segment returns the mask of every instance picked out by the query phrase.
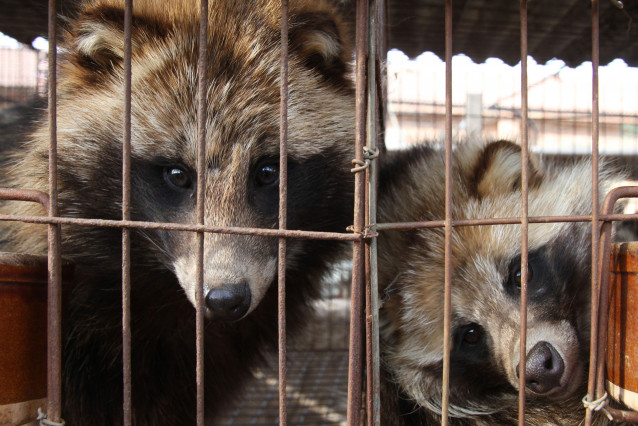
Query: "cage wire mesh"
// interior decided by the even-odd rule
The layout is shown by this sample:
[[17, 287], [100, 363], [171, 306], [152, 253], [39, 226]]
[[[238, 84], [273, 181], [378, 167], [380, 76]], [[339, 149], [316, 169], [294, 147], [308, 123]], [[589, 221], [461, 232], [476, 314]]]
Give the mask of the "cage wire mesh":
[[[462, 55], [452, 58], [451, 99], [446, 103], [446, 64], [434, 54], [424, 53], [412, 61], [398, 51], [389, 51], [387, 62], [387, 91], [385, 143], [390, 151], [425, 142], [442, 145], [447, 135], [458, 144], [477, 139], [506, 139], [520, 141], [522, 112], [521, 65], [511, 67], [494, 58], [478, 65]], [[316, 314], [305, 331], [288, 345], [287, 421], [291, 424], [346, 424], [350, 304], [351, 263], [334, 267], [334, 274], [324, 280], [321, 300], [316, 303]], [[559, 163], [578, 157], [591, 155], [592, 139], [592, 65], [588, 63], [572, 69], [558, 60], [539, 65], [531, 58], [527, 59], [528, 148], [543, 161]], [[630, 170], [631, 179], [638, 181], [638, 70], [617, 60], [599, 69], [600, 87], [600, 154], [610, 157]], [[0, 47], [0, 154], [25, 132], [40, 103], [38, 97], [46, 96], [46, 53], [13, 43], [4, 38]], [[265, 367], [256, 370], [241, 400], [220, 418], [220, 424], [276, 424], [279, 420], [277, 357], [272, 356]], [[626, 203], [625, 213], [636, 213], [638, 209], [633, 203]], [[452, 134], [446, 135], [446, 117], [449, 122]]]

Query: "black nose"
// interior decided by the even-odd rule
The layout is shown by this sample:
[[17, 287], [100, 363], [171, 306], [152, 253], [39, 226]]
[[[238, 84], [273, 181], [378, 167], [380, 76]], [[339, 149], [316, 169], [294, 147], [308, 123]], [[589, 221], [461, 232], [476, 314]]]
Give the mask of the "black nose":
[[251, 301], [251, 295], [250, 288], [246, 282], [239, 284], [225, 284], [218, 288], [211, 289], [206, 296], [206, 305], [212, 311], [213, 317], [216, 321], [231, 322], [241, 319], [249, 309]]
[[540, 341], [528, 353], [526, 359], [526, 368], [525, 373], [526, 387], [533, 392], [539, 394], [545, 394], [560, 386], [561, 378], [565, 370], [565, 365], [561, 356], [551, 344], [545, 341]]

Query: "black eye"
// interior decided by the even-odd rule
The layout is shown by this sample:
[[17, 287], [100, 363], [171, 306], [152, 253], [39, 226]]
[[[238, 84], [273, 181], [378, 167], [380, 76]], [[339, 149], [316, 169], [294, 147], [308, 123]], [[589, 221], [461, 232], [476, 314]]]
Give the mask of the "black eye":
[[268, 186], [273, 185], [277, 183], [279, 179], [279, 168], [275, 165], [271, 164], [267, 164], [259, 167], [257, 171], [256, 178], [258, 184], [262, 186]]
[[478, 344], [481, 340], [483, 336], [483, 329], [477, 324], [473, 323], [466, 326], [465, 327], [463, 338], [463, 342], [470, 345], [474, 345]]
[[[511, 277], [512, 281], [518, 289], [520, 289], [522, 280], [522, 273], [520, 265], [520, 261], [518, 264], [519, 265], [515, 265], [512, 271]], [[533, 277], [533, 270], [530, 263], [528, 261], [528, 270], [527, 279], [528, 283], [532, 281]]]
[[163, 168], [164, 179], [165, 179], [167, 183], [177, 189], [188, 189], [192, 186], [192, 182], [188, 172], [181, 167], [177, 166], [169, 166]]

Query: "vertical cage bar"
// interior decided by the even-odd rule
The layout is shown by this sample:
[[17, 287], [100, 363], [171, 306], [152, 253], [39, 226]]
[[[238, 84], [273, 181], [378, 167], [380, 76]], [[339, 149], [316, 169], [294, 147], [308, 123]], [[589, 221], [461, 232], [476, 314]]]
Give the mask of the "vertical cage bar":
[[[348, 382], [347, 425], [360, 425], [362, 394], [362, 358], [363, 354], [362, 327], [361, 323], [363, 308], [363, 276], [365, 245], [363, 240], [353, 241], [352, 289], [351, 295]], [[366, 71], [368, 52], [368, 15], [369, 9], [367, 0], [357, 0], [356, 5], [356, 90], [355, 161], [363, 163], [363, 148], [366, 137], [366, 125], [367, 103], [366, 95], [367, 79]], [[353, 232], [358, 235], [363, 232], [365, 217], [365, 174], [358, 171], [355, 175]]]
[[442, 417], [441, 422], [443, 426], [448, 425], [449, 395], [450, 357], [450, 330], [452, 274], [451, 270], [452, 260], [452, 218], [453, 207], [452, 190], [452, 72], [452, 58], [453, 54], [452, 43], [453, 28], [452, 15], [452, 0], [445, 0], [445, 55], [446, 67], [445, 76], [446, 80], [445, 85], [445, 200], [445, 216], [444, 273], [444, 319], [442, 387]]
[[[599, 226], [599, 196], [598, 183], [599, 143], [599, 83], [598, 78], [599, 56], [599, 0], [592, 0], [592, 34], [592, 121], [591, 125], [592, 135], [592, 221], [591, 284], [592, 305], [597, 305], [600, 300], [600, 284], [598, 256], [600, 231]], [[598, 327], [598, 311], [594, 316], [592, 308], [591, 329], [590, 360], [587, 401], [590, 402], [603, 394], [603, 377], [599, 377], [599, 382], [596, 386], [597, 373], [596, 368], [598, 357], [604, 356], [604, 349], [600, 343], [600, 331]], [[585, 425], [591, 425], [593, 413], [591, 409], [586, 409]], [[601, 369], [599, 376], [603, 374]]]
[[[62, 389], [61, 380], [62, 367], [61, 298], [61, 272], [60, 225], [49, 224], [48, 229], [48, 275], [47, 334], [48, 338], [47, 345], [47, 416], [49, 420], [56, 422], [61, 421], [61, 409], [62, 405], [61, 396]], [[57, 34], [56, 7], [56, 0], [50, 0], [48, 7], [48, 35], [49, 41], [48, 64], [48, 112], [49, 134], [49, 217], [58, 216], [57, 163], [57, 83], [56, 79], [57, 49], [56, 38]]]
[[[365, 272], [366, 286], [366, 373], [366, 402], [367, 424], [371, 426], [376, 426], [380, 425], [379, 400], [380, 385], [379, 368], [379, 343], [378, 314], [379, 304], [378, 300], [377, 243], [376, 238], [366, 240], [365, 251], [366, 268]], [[378, 0], [370, 1], [369, 17], [369, 46], [367, 95], [367, 135], [366, 144], [369, 154], [377, 153], [377, 138], [378, 132], [377, 125], [379, 118], [379, 76], [377, 72], [380, 51], [379, 46], [380, 12], [381, 8]], [[371, 161], [367, 173], [366, 223], [368, 227], [372, 226], [376, 223], [377, 181], [377, 161]]]
[[[124, 84], [123, 130], [122, 197], [122, 220], [130, 220], [131, 161], [131, 78], [132, 74], [131, 57], [131, 50], [132, 0], [126, 0], [124, 18]], [[122, 232], [122, 344], [123, 380], [123, 422], [125, 426], [132, 425], [131, 393], [132, 395], [131, 372], [131, 339], [130, 316], [130, 291], [131, 287], [130, 274], [130, 230], [123, 227]]]
[[528, 51], [528, 35], [527, 0], [520, 0], [520, 38], [521, 60], [521, 274], [520, 307], [519, 384], [519, 406], [518, 421], [519, 425], [525, 425], [525, 412], [526, 400], [525, 396], [526, 382], [526, 361], [527, 321], [528, 247], [528, 188], [529, 163], [528, 154], [529, 150], [528, 135], [528, 69], [527, 65]]
[[[205, 222], [206, 170], [206, 131], [207, 109], [207, 44], [208, 22], [208, 0], [200, 0], [199, 46], [197, 72], [198, 79], [197, 96], [197, 129], [198, 133], [197, 150], [197, 223], [202, 226]], [[197, 395], [196, 410], [198, 426], [203, 426], [205, 421], [204, 392], [204, 305], [203, 287], [204, 283], [204, 232], [197, 232], [197, 252], [195, 302], [196, 306], [196, 391]]]
[[[281, 0], [281, 57], [280, 80], [280, 147], [279, 170], [280, 175], [279, 190], [279, 229], [287, 229], [287, 167], [288, 109], [288, 0]], [[286, 338], [286, 309], [285, 305], [286, 295], [286, 238], [282, 237], [279, 241], [278, 252], [278, 339], [279, 391], [279, 413], [280, 425], [285, 426], [287, 422], [287, 411], [286, 394], [287, 376], [286, 355], [287, 351]]]

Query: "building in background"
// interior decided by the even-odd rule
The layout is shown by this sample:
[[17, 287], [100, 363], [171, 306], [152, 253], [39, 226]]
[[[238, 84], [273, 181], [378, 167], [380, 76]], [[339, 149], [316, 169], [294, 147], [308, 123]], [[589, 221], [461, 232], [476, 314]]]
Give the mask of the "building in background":
[[[529, 147], [532, 151], [549, 154], [586, 154], [591, 152], [592, 140], [591, 118], [592, 102], [592, 78], [591, 63], [585, 63], [576, 68], [568, 68], [560, 61], [551, 61], [541, 66], [530, 58], [528, 64]], [[488, 59], [484, 64], [476, 64], [464, 56], [456, 56], [453, 60], [452, 103], [454, 139], [458, 141], [475, 138], [520, 140], [521, 94], [521, 66], [510, 67], [497, 59]], [[432, 53], [426, 53], [411, 61], [399, 51], [390, 51], [388, 58], [388, 121], [386, 125], [386, 144], [391, 149], [425, 141], [443, 141], [445, 125], [445, 63]], [[599, 70], [600, 136], [600, 150], [601, 154], [629, 156], [638, 154], [638, 68], [630, 68], [621, 60], [617, 60]]]
[[45, 91], [46, 85], [45, 81], [46, 61], [46, 53], [39, 50], [16, 44], [16, 47], [6, 47], [0, 46], [0, 110], [21, 102], [25, 102], [37, 94], [42, 95]]

